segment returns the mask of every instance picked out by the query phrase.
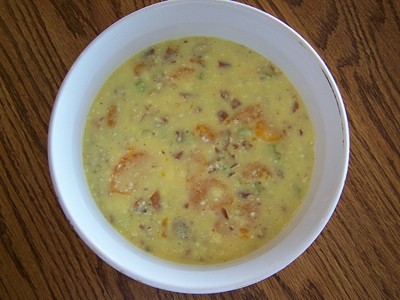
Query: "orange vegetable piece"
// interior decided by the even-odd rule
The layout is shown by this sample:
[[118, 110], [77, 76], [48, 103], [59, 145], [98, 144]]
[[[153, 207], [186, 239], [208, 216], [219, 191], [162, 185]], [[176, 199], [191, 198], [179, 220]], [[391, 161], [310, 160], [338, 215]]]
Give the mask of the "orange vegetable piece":
[[274, 142], [278, 141], [282, 138], [282, 134], [279, 133], [274, 129], [268, 126], [266, 122], [262, 120], [260, 120], [256, 122], [256, 124], [254, 130], [256, 137], [262, 140], [269, 142]]
[[140, 76], [146, 68], [146, 65], [144, 63], [140, 63], [136, 65], [135, 65], [134, 69], [134, 73], [136, 76]]
[[157, 210], [159, 210], [161, 207], [160, 199], [160, 195], [158, 191], [158, 190], [152, 194], [150, 198], [151, 203], [153, 207]]
[[203, 141], [212, 141], [214, 140], [216, 135], [212, 129], [206, 125], [204, 124], [200, 124], [196, 126], [196, 131], [197, 133]]
[[222, 214], [218, 214], [216, 218], [216, 220], [213, 226], [215, 232], [224, 235], [232, 234], [234, 231], [234, 225], [232, 221], [226, 219]]
[[267, 166], [259, 162], [252, 162], [245, 166], [244, 171], [243, 169], [242, 174], [245, 178], [254, 179], [265, 177], [267, 177], [271, 175], [271, 171], [269, 170]]
[[190, 74], [194, 72], [194, 70], [193, 68], [185, 67], [180, 67], [175, 70], [171, 75], [170, 73], [170, 77], [174, 79], [177, 79], [186, 75]]
[[260, 202], [259, 202], [253, 198], [249, 198], [247, 202], [239, 206], [239, 211], [247, 218], [248, 222], [252, 223], [259, 213], [260, 211]]
[[204, 60], [200, 57], [194, 57], [196, 58], [192, 58], [191, 57], [190, 62], [201, 65], [202, 67], [204, 64]]
[[196, 151], [194, 151], [185, 156], [186, 161], [187, 173], [187, 181], [190, 182], [199, 177], [200, 174], [207, 172], [207, 160], [204, 155], [200, 152]]
[[117, 118], [118, 110], [116, 105], [112, 105], [108, 108], [107, 113], [107, 124], [109, 128], [113, 128], [116, 124], [117, 120], [116, 120]]
[[109, 188], [110, 192], [122, 194], [127, 195], [131, 194], [134, 188], [134, 183], [130, 180], [132, 180], [132, 174], [136, 172], [136, 168], [135, 168], [138, 164], [142, 163], [146, 155], [142, 152], [135, 152], [133, 148], [129, 148], [127, 152], [118, 162], [114, 167], [112, 171]]
[[261, 107], [258, 105], [250, 105], [245, 107], [244, 107], [238, 112], [234, 115], [226, 120], [228, 124], [234, 121], [238, 121], [243, 124], [248, 124], [253, 122], [261, 118], [263, 114]]
[[206, 179], [202, 179], [195, 182], [191, 185], [189, 193], [189, 202], [197, 209], [204, 209], [219, 210], [224, 207], [233, 203], [233, 198], [228, 188], [225, 184], [218, 180], [214, 178], [208, 178]]
[[168, 219], [166, 216], [162, 221], [161, 225], [162, 227], [161, 237], [166, 238], [168, 235]]
[[243, 227], [239, 229], [239, 235], [241, 239], [247, 240], [249, 237], [249, 229], [244, 227]]

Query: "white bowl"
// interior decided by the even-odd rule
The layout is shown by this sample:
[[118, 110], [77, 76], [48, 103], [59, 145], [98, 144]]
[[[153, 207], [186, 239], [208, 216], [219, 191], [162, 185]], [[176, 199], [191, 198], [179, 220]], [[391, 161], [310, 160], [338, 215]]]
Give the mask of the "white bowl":
[[[96, 38], [79, 57], [71, 68], [60, 89], [53, 109], [49, 131], [48, 149], [51, 177], [63, 211], [79, 235], [94, 252], [114, 268], [134, 279], [149, 285], [171, 291], [191, 293], [211, 293], [231, 290], [246, 286], [267, 278], [287, 266], [309, 247], [326, 225], [336, 206], [341, 194], [347, 172], [349, 153], [349, 134], [345, 108], [335, 81], [323, 61], [307, 42], [289, 27], [275, 18], [257, 9], [231, 1], [219, 0], [173, 0], [152, 5], [128, 15], [111, 26]], [[116, 232], [101, 214], [92, 198], [85, 180], [82, 159], [82, 139], [86, 116], [92, 101], [106, 78], [123, 62], [137, 52], [159, 41], [194, 35], [217, 36], [243, 44], [263, 54], [283, 70], [299, 91], [308, 109], [315, 128], [315, 166], [309, 192], [294, 219], [283, 232], [270, 243], [246, 257], [227, 263], [208, 266], [182, 265], [165, 261], [149, 255], [133, 246]]]

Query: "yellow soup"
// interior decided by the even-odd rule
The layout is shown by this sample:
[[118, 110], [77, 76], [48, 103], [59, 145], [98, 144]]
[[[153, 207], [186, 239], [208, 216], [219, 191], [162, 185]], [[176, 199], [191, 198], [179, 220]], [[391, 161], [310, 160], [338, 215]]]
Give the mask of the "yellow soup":
[[83, 142], [84, 167], [91, 192], [99, 208], [114, 228], [135, 245], [156, 256], [177, 262], [193, 264], [208, 264], [228, 261], [243, 256], [266, 244], [286, 226], [300, 205], [308, 189], [313, 168], [314, 152], [314, 137], [312, 125], [302, 100], [286, 76], [266, 58], [246, 47], [226, 40], [208, 37], [189, 37], [182, 39], [163, 42], [142, 51], [121, 65], [107, 80], [94, 101], [88, 115]]

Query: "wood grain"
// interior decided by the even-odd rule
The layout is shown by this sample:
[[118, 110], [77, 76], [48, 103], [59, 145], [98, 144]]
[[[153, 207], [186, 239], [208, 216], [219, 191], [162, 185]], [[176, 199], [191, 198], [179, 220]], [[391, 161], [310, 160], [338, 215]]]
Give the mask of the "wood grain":
[[63, 214], [53, 191], [48, 169], [47, 152], [47, 133], [52, 106], [58, 90], [68, 70], [81, 52], [99, 33], [120, 18], [155, 1], [88, 0], [84, 1], [51, 0], [0, 0], [0, 213], [0, 299], [332, 299], [400, 299], [400, 201], [400, 67], [400, 1], [392, 0], [286, 0], [250, 0], [242, 1], [276, 16], [305, 37], [325, 61], [337, 81], [347, 109], [351, 135], [351, 154], [348, 178], [339, 204], [326, 228], [309, 249], [292, 264], [274, 276], [257, 284], [231, 292], [209, 295], [187, 295], [168, 292], [149, 287], [126, 277], [103, 262], [78, 238]]

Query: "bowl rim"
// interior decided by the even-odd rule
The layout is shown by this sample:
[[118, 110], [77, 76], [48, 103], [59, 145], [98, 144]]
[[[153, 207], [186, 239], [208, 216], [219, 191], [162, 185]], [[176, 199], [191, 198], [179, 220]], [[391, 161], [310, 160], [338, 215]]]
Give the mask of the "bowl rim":
[[[332, 75], [320, 56], [312, 47], [308, 42], [290, 27], [277, 18], [257, 8], [241, 3], [223, 0], [193, 0], [189, 2], [184, 0], [170, 0], [150, 5], [136, 11], [124, 17], [113, 24], [106, 29], [89, 44], [76, 60], [70, 69], [61, 85], [55, 101], [50, 121], [48, 140], [48, 157], [51, 179], [58, 199], [64, 213], [74, 229], [80, 237], [96, 254], [113, 267], [132, 278], [149, 285], [167, 290], [178, 292], [195, 293], [210, 293], [221, 292], [235, 289], [250, 285], [268, 277], [284, 268], [304, 252], [313, 242], [321, 232], [329, 220], [338, 202], [343, 189], [348, 169], [350, 145], [350, 140], [347, 117], [345, 107], [338, 87]], [[245, 10], [262, 16], [273, 22], [289, 33], [312, 55], [316, 62], [320, 67], [329, 84], [335, 99], [340, 118], [342, 129], [342, 149], [343, 158], [341, 162], [340, 168], [342, 172], [333, 192], [334, 195], [330, 202], [326, 213], [320, 221], [319, 228], [315, 230], [312, 237], [308, 240], [302, 242], [293, 257], [276, 267], [276, 271], [265, 277], [265, 273], [248, 276], [244, 279], [238, 281], [233, 280], [228, 284], [221, 286], [216, 283], [205, 286], [183, 286], [179, 284], [172, 285], [169, 281], [168, 283], [145, 276], [135, 271], [126, 269], [113, 257], [106, 253], [88, 236], [86, 231], [82, 229], [76, 218], [71, 212], [66, 199], [64, 199], [63, 191], [59, 185], [57, 174], [59, 171], [55, 165], [55, 143], [63, 142], [56, 138], [56, 118], [60, 114], [59, 110], [60, 104], [63, 100], [63, 95], [71, 76], [76, 68], [81, 62], [84, 56], [88, 54], [92, 48], [104, 35], [128, 20], [151, 10], [158, 9], [173, 5], [195, 5], [196, 3], [207, 5], [220, 5], [228, 7], [234, 7]], [[212, 277], [221, 270], [229, 269], [229, 264], [225, 265], [220, 265], [217, 269], [203, 270], [203, 274], [209, 272]], [[164, 263], [157, 260], [158, 265]], [[202, 267], [195, 269], [198, 271]], [[174, 265], [169, 263], [169, 266]]]

